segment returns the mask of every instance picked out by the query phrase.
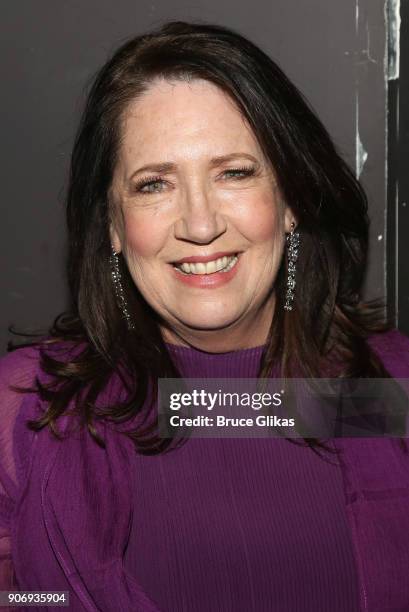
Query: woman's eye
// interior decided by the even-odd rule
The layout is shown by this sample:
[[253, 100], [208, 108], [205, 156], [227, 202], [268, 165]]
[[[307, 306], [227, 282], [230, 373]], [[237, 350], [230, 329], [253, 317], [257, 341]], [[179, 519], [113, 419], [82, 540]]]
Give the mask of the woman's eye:
[[164, 181], [160, 180], [154, 180], [146, 182], [145, 182], [138, 186], [137, 184], [137, 191], [141, 193], [156, 193], [162, 191], [162, 188], [164, 184]]
[[[153, 178], [149, 180], [144, 179], [135, 185], [135, 192], [143, 194], [153, 194], [162, 192], [167, 182], [158, 177], [159, 178]], [[228, 179], [244, 179], [255, 174], [255, 168], [244, 168], [236, 168], [227, 170], [222, 173], [223, 178]]]
[[224, 171], [223, 175], [227, 177], [228, 178], [238, 178], [236, 179], [246, 178], [255, 174], [255, 169], [253, 168], [238, 168], [236, 169], [232, 169]]

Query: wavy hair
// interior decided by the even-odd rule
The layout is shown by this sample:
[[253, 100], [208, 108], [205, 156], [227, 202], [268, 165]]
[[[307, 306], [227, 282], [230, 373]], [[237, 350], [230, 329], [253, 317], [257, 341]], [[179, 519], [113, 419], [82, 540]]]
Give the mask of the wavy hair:
[[[367, 197], [352, 172], [337, 152], [326, 130], [297, 89], [274, 62], [259, 48], [240, 34], [221, 26], [176, 21], [168, 23], [155, 31], [130, 39], [117, 50], [96, 75], [89, 92], [72, 153], [66, 208], [69, 241], [68, 274], [71, 303], [69, 312], [57, 318], [47, 338], [41, 342], [41, 369], [52, 378], [48, 383], [36, 381], [35, 390], [49, 406], [39, 420], [29, 422], [35, 431], [47, 426], [57, 435], [56, 422], [72, 403], [98, 444], [105, 445], [95, 428], [96, 419], [105, 419], [117, 423], [128, 422], [142, 413], [151, 388], [156, 399], [158, 377], [180, 377], [161, 335], [158, 317], [138, 291], [121, 256], [120, 263], [124, 287], [135, 329], [129, 330], [118, 306], [111, 280], [109, 227], [112, 211], [109, 193], [121, 138], [121, 120], [128, 104], [146, 91], [155, 79], [183, 80], [204, 79], [216, 85], [230, 96], [250, 125], [265, 155], [275, 170], [281, 192], [298, 220], [302, 241], [302, 251], [297, 266], [297, 285], [295, 309], [284, 311], [286, 254], [283, 258], [275, 283], [276, 307], [259, 372], [259, 377], [268, 377], [274, 363], [279, 363], [282, 376], [320, 377], [331, 371], [342, 377], [385, 377], [390, 376], [366, 341], [370, 334], [387, 329], [380, 304], [362, 302], [361, 291], [366, 265], [368, 242]], [[165, 451], [172, 441], [157, 438], [155, 421], [126, 431], [140, 453], [153, 454]], [[98, 406], [98, 398], [113, 376], [118, 376], [126, 393], [113, 399], [108, 406]], [[75, 348], [68, 359], [61, 360], [50, 348], [61, 344]], [[319, 440], [310, 438], [305, 440], [312, 448], [323, 446]]]

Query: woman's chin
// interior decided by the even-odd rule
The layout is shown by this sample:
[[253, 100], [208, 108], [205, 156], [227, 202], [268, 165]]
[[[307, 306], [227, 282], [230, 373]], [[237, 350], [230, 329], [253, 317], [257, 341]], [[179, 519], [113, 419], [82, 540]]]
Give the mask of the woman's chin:
[[195, 332], [220, 332], [223, 330], [227, 330], [232, 327], [238, 318], [238, 314], [227, 316], [225, 312], [218, 315], [212, 315], [194, 316], [178, 317], [178, 320], [182, 328], [184, 328], [188, 331]]

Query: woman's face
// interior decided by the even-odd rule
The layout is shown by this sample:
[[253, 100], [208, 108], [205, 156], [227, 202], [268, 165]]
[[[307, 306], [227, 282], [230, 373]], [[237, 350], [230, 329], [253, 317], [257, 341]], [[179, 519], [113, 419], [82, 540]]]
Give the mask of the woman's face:
[[111, 233], [112, 244], [117, 252], [122, 251], [134, 282], [146, 300], [161, 317], [165, 340], [176, 343], [188, 343], [206, 350], [222, 351], [259, 345], [265, 342], [274, 310], [274, 284], [285, 244], [285, 232], [290, 231], [293, 214], [283, 203], [274, 175], [252, 131], [232, 100], [219, 88], [204, 79], [189, 82], [156, 80], [148, 91], [129, 105], [123, 117], [121, 146], [112, 184], [111, 197], [114, 212]]

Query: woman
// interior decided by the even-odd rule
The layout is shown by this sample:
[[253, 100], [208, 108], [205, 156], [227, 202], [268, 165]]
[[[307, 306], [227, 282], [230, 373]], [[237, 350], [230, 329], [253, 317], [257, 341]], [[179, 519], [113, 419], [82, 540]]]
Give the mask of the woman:
[[275, 377], [409, 377], [408, 339], [384, 326], [378, 310], [360, 299], [369, 233], [365, 194], [334, 148], [326, 132], [293, 85], [264, 53], [240, 35], [218, 26], [173, 22], [150, 34], [130, 40], [102, 67], [91, 89], [74, 148], [67, 202], [71, 314], [58, 320], [47, 338], [13, 352], [2, 360], [2, 460], [0, 466], [3, 589], [69, 591], [71, 610], [260, 610], [299, 611], [405, 610], [409, 608], [409, 591], [405, 580], [409, 557], [409, 465], [405, 440], [376, 438], [292, 441], [285, 439], [167, 439], [158, 435], [155, 398], [159, 378]]

